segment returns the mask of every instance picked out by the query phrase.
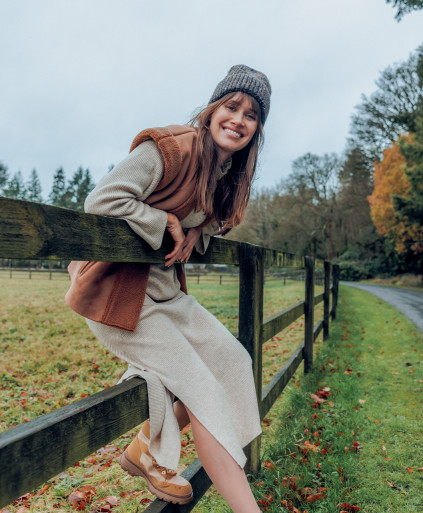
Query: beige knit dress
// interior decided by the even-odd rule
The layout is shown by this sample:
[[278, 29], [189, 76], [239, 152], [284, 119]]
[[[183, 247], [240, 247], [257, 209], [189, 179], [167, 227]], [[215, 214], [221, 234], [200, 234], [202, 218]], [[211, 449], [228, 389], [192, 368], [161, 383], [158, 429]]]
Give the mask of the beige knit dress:
[[[177, 468], [180, 452], [180, 432], [173, 409], [173, 397], [178, 397], [207, 429], [226, 449], [242, 468], [247, 460], [242, 449], [261, 433], [260, 421], [249, 354], [234, 336], [211, 314], [197, 303], [194, 297], [181, 292], [174, 265], [168, 268], [160, 264], [152, 264], [144, 303], [135, 332], [109, 326], [87, 319], [90, 329], [106, 347], [130, 365], [121, 380], [139, 375], [147, 381], [151, 422], [150, 451], [160, 465], [169, 468]], [[155, 189], [164, 172], [164, 165], [160, 151], [154, 142], [149, 140], [141, 144], [108, 174], [104, 177], [88, 197], [85, 204], [86, 212], [125, 219], [133, 230], [156, 250], [160, 247], [167, 223], [167, 214], [143, 202]], [[203, 212], [193, 212], [180, 222], [184, 229], [198, 226], [206, 219]], [[197, 251], [204, 253], [215, 227], [205, 227], [196, 246]], [[230, 162], [220, 170], [222, 176], [227, 172]]]

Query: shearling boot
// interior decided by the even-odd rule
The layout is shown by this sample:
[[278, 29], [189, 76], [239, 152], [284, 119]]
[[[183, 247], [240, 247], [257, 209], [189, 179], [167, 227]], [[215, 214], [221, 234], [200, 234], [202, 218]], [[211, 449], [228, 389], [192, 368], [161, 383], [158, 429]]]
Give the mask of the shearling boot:
[[188, 504], [193, 498], [192, 488], [189, 482], [174, 471], [158, 465], [157, 461], [152, 456], [149, 451], [150, 425], [148, 420], [144, 422], [141, 430], [136, 437], [126, 449], [119, 458], [119, 462], [123, 470], [134, 476], [140, 476], [146, 479], [149, 491], [155, 495], [160, 499], [177, 504]]

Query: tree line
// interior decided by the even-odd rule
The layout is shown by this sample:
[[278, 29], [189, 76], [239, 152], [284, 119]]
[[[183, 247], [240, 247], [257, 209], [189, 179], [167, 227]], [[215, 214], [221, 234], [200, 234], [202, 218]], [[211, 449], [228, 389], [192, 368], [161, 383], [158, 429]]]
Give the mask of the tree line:
[[402, 272], [423, 273], [423, 44], [405, 61], [393, 64], [382, 71], [376, 83], [377, 89], [368, 97], [364, 94], [351, 119], [350, 130], [343, 155], [331, 154], [318, 155], [307, 153], [294, 160], [290, 175], [275, 187], [255, 191], [250, 201], [244, 222], [229, 233], [228, 238], [248, 241], [293, 253], [306, 254], [340, 263], [344, 277], [353, 279], [371, 277], [377, 274], [396, 274]]
[[[95, 186], [89, 169], [84, 169], [81, 165], [68, 180], [62, 167], [56, 170], [53, 179], [52, 188], [48, 196], [47, 203], [57, 206], [77, 210], [83, 211], [85, 199], [89, 193]], [[25, 182], [20, 171], [16, 172], [13, 176], [9, 177], [7, 166], [0, 162], [0, 194], [6, 197], [37, 202], [43, 202], [42, 189], [39, 177], [35, 168], [31, 171], [29, 179]]]

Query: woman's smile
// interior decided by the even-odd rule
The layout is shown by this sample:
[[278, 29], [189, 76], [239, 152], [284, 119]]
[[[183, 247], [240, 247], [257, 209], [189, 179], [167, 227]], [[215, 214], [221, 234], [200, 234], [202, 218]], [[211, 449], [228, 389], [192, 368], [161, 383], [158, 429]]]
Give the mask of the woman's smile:
[[210, 132], [216, 147], [220, 163], [224, 162], [227, 158], [231, 157], [234, 153], [246, 147], [251, 140], [255, 133], [258, 125], [259, 113], [256, 112], [248, 95], [239, 93], [216, 109], [211, 118], [210, 123]]

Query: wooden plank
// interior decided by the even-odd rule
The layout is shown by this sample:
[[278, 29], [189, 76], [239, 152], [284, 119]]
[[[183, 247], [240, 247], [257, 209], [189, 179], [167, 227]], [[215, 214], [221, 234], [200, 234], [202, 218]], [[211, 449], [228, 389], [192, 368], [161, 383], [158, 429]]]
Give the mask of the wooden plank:
[[324, 301], [324, 292], [317, 294], [314, 297], [314, 306], [315, 306], [323, 301]]
[[201, 464], [198, 458], [182, 473], [182, 476], [190, 482], [193, 488], [193, 499], [188, 505], [176, 505], [157, 499], [149, 506], [144, 511], [144, 513], [187, 513], [192, 510], [204, 494], [212, 484], [210, 479]]
[[331, 267], [331, 263], [328, 261], [324, 261], [324, 302], [323, 325], [323, 337], [325, 341], [329, 336], [329, 329], [330, 307], [330, 287]]
[[263, 419], [292, 377], [303, 359], [304, 342], [302, 342], [291, 355], [287, 361], [271, 381], [271, 382], [267, 384], [263, 391], [260, 411], [261, 419]]
[[[109, 218], [42, 204], [0, 197], [0, 258], [35, 259], [87, 260], [131, 262], [148, 262], [163, 263], [165, 256], [173, 246], [172, 238], [167, 232], [165, 235], [162, 249], [155, 251], [142, 239], [133, 232], [124, 220]], [[194, 252], [189, 263], [216, 263], [239, 264], [239, 242], [213, 238], [206, 255], [202, 256]]]
[[0, 508], [35, 488], [75, 463], [139, 424], [148, 417], [147, 385], [144, 380], [136, 377], [119, 385], [107, 389], [4, 432], [0, 433]]
[[313, 333], [313, 341], [315, 341], [319, 335], [323, 328], [324, 324], [322, 319], [314, 326]]
[[261, 339], [263, 343], [287, 327], [296, 320], [304, 314], [304, 301], [302, 300], [295, 304], [280, 312], [268, 317], [264, 320], [263, 325]]
[[263, 258], [263, 262], [265, 267], [285, 267], [304, 268], [304, 257], [290, 253], [283, 252], [275, 250], [268, 248], [263, 248], [262, 252]]
[[314, 259], [311, 257], [305, 257], [306, 270], [305, 287], [305, 306], [304, 304], [305, 318], [304, 359], [304, 372], [306, 373], [311, 372], [313, 360], [313, 340], [314, 306], [314, 288], [315, 278]]
[[[260, 404], [262, 387], [262, 355], [261, 336], [263, 316], [263, 297], [264, 269], [261, 248], [247, 243], [240, 243], [240, 252], [239, 317], [239, 339], [249, 353], [252, 359], [254, 377], [258, 404]], [[253, 474], [258, 473], [260, 466], [260, 447], [261, 437], [257, 437], [246, 449], [248, 460], [246, 467], [246, 472]]]
[[336, 320], [336, 313], [338, 300], [339, 288], [339, 283], [340, 269], [339, 265], [335, 264], [334, 266], [333, 264], [332, 283], [333, 290], [332, 295], [332, 305], [331, 314], [332, 320]]

